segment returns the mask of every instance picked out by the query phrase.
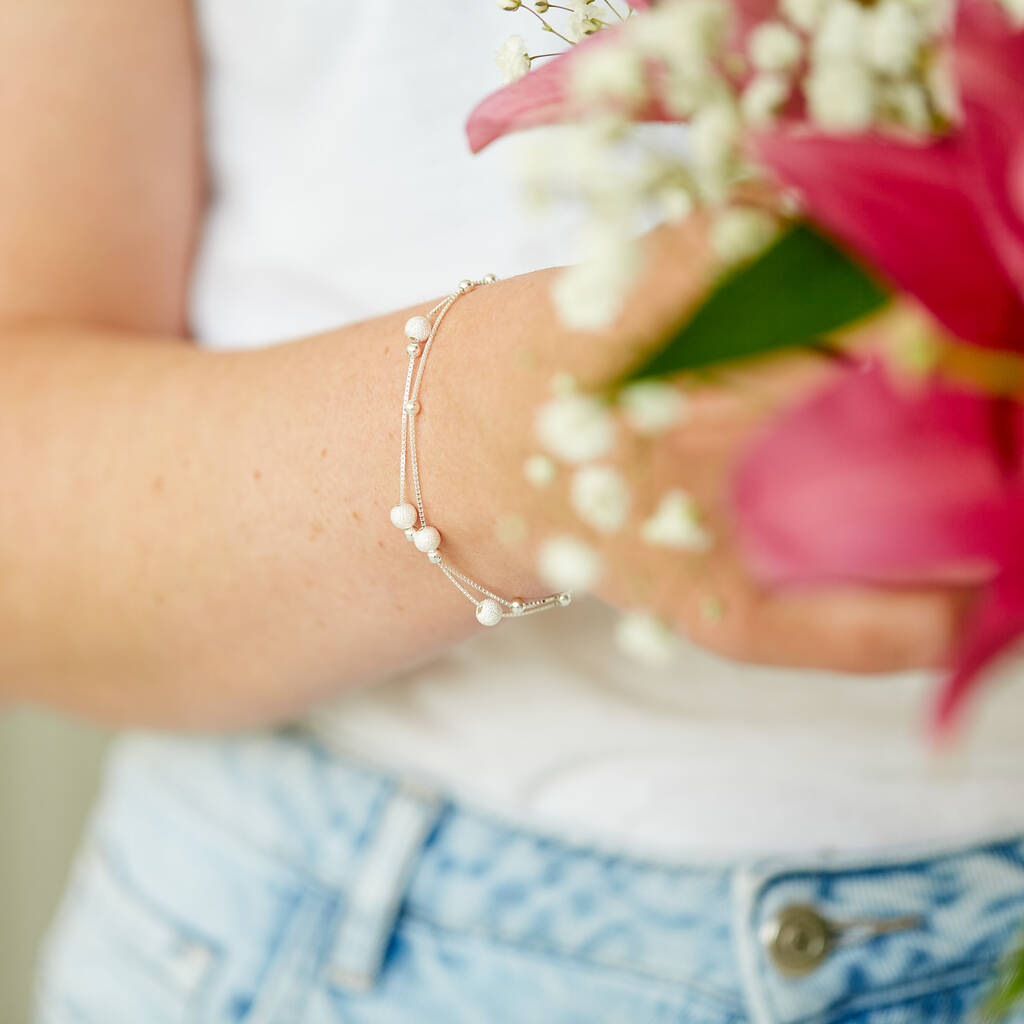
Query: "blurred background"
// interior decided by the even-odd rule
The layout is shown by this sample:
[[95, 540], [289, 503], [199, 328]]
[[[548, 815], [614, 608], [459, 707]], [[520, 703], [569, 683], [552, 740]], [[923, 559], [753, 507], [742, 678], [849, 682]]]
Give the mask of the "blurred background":
[[111, 735], [105, 731], [48, 712], [16, 708], [0, 710], [0, 1024], [27, 1024], [33, 965], [40, 938], [56, 906], [77, 841], [97, 789], [103, 753]]

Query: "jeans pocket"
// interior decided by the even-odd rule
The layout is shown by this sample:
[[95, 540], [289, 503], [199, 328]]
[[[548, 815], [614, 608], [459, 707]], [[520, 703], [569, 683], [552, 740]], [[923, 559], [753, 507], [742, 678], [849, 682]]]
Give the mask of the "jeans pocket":
[[105, 848], [94, 840], [78, 857], [67, 892], [43, 947], [37, 976], [35, 1024], [141, 1024], [194, 1024], [201, 1019], [200, 1002], [223, 955], [219, 944], [182, 921], [175, 920], [144, 896]]

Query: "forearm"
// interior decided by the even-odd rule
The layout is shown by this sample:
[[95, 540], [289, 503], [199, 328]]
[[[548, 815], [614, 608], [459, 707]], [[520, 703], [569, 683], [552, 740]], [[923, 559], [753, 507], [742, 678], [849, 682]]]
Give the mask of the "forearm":
[[[19, 698], [47, 701], [114, 720], [209, 725], [279, 718], [343, 687], [383, 676], [479, 629], [465, 599], [405, 543], [388, 521], [387, 509], [397, 498], [400, 396], [405, 367], [404, 311], [309, 339], [260, 350], [213, 354], [173, 339], [139, 338], [59, 325], [7, 331], [3, 338], [5, 373], [0, 389], [0, 461], [9, 499], [0, 505], [0, 684]], [[517, 469], [530, 448], [531, 416], [553, 370], [569, 367], [594, 380], [628, 357], [623, 347], [561, 330], [547, 301], [548, 271], [475, 292], [457, 303], [436, 343], [420, 416], [425, 494], [454, 563], [509, 593], [538, 594], [528, 547], [504, 547], [494, 536], [499, 516], [515, 512], [538, 528], [558, 517], [547, 501], [528, 492]], [[668, 307], [652, 285], [627, 314], [636, 330]]]

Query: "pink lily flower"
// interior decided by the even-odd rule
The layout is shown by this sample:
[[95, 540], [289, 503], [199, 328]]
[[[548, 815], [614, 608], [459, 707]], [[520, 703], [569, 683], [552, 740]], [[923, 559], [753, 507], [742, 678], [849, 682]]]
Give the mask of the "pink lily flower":
[[756, 576], [772, 585], [806, 585], [848, 582], [869, 585], [981, 585], [980, 595], [954, 656], [955, 668], [937, 707], [936, 726], [945, 728], [982, 668], [1024, 630], [1024, 469], [1024, 407], [935, 382], [914, 391], [897, 388], [878, 364], [864, 369], [846, 369], [834, 383], [774, 423], [743, 458], [736, 475], [733, 502], [741, 545]]
[[[773, 582], [854, 580], [867, 583], [956, 581], [968, 567], [983, 587], [954, 656], [953, 673], [940, 698], [935, 725], [946, 728], [982, 670], [1024, 631], [1024, 414], [1018, 402], [962, 393], [936, 382], [916, 397], [897, 392], [875, 371], [866, 375], [850, 373], [836, 388], [773, 424], [738, 470], [735, 507], [741, 536], [753, 563]], [[964, 0], [959, 9], [952, 54], [963, 114], [960, 126], [946, 139], [928, 144], [879, 136], [831, 137], [792, 127], [756, 138], [757, 155], [787, 184], [798, 190], [810, 215], [924, 305], [951, 332], [966, 343], [1024, 351], [1024, 37], [991, 0]]]

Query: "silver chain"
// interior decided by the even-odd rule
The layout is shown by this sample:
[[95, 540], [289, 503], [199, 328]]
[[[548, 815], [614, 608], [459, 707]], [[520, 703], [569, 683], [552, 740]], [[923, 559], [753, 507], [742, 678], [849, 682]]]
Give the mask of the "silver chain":
[[[479, 280], [463, 280], [456, 291], [447, 296], [424, 316], [412, 318], [406, 325], [409, 342], [407, 349], [409, 360], [402, 401], [399, 504], [391, 510], [392, 521], [440, 569], [452, 584], [475, 606], [478, 620], [485, 625], [495, 625], [507, 616], [517, 617], [568, 605], [572, 599], [571, 593], [563, 592], [528, 601], [518, 598], [505, 598], [463, 573], [447, 562], [440, 549], [441, 538], [439, 532], [429, 524], [425, 513], [419, 468], [416, 428], [420, 391], [428, 356], [444, 317], [459, 298], [477, 287], [494, 283], [498, 279], [490, 274]], [[407, 480], [411, 476], [415, 507], [406, 501]]]

